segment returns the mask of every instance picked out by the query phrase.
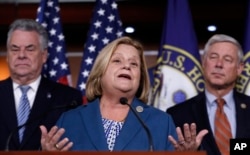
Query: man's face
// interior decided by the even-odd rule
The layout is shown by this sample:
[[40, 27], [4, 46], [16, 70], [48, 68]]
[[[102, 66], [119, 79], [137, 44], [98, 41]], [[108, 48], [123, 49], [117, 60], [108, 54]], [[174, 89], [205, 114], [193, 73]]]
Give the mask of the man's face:
[[39, 40], [39, 35], [34, 31], [29, 31], [15, 30], [12, 34], [7, 46], [7, 60], [10, 71], [11, 76], [13, 79], [26, 78], [30, 80], [35, 79], [40, 75], [42, 68], [43, 64], [46, 62], [47, 56], [47, 50], [41, 51], [41, 46]]
[[212, 87], [221, 88], [225, 88], [230, 87], [230, 88], [234, 87], [236, 79], [240, 75], [243, 68], [243, 64], [239, 63], [238, 52], [237, 48], [234, 44], [227, 42], [221, 42], [219, 43], [215, 43], [212, 45], [204, 58], [202, 65], [204, 70], [204, 74], [207, 84], [207, 86]]

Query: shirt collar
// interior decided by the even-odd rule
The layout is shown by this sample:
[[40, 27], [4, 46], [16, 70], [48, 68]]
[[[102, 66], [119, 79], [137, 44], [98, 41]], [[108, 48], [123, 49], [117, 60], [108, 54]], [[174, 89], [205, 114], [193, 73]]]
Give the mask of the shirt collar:
[[[231, 90], [229, 93], [222, 97], [225, 101], [226, 102], [226, 106], [231, 107], [234, 105], [233, 92], [235, 90]], [[205, 91], [206, 98], [208, 102], [207, 102], [211, 107], [214, 103], [215, 105], [215, 100], [218, 98], [206, 90]]]
[[[28, 84], [30, 87], [32, 91], [36, 92], [38, 88], [39, 84], [41, 80], [41, 74], [36, 80], [29, 84]], [[13, 82], [13, 89], [15, 90], [19, 88], [20, 84], [16, 84], [18, 83]]]

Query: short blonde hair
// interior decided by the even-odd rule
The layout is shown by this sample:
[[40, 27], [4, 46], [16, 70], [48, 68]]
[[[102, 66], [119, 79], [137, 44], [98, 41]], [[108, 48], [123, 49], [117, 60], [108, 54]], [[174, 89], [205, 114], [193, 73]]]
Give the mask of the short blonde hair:
[[138, 41], [134, 40], [129, 37], [122, 37], [113, 41], [103, 48], [100, 52], [96, 59], [89, 76], [87, 81], [86, 88], [86, 96], [88, 101], [91, 101], [98, 97], [102, 96], [101, 78], [106, 70], [110, 60], [115, 50], [117, 49], [118, 45], [123, 44], [130, 45], [136, 48], [139, 54], [141, 65], [140, 72], [141, 70], [141, 77], [139, 87], [135, 95], [137, 98], [146, 103], [147, 103], [148, 99], [149, 87], [149, 78], [145, 59], [143, 51], [143, 46]]

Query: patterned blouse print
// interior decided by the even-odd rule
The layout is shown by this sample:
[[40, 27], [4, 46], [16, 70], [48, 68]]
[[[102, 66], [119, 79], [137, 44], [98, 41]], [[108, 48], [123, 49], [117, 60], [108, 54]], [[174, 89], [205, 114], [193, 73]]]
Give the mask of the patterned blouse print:
[[113, 150], [115, 143], [116, 138], [119, 134], [119, 133], [121, 130], [124, 123], [125, 122], [118, 122], [113, 120], [105, 119], [107, 118], [102, 118], [102, 121], [104, 129], [105, 135], [107, 139], [107, 141], [108, 147], [110, 151], [114, 151]]

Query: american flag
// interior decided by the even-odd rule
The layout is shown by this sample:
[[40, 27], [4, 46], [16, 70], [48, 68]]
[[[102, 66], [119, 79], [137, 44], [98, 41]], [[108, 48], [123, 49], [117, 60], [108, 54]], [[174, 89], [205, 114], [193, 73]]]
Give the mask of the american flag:
[[83, 99], [84, 103], [86, 103], [85, 92], [86, 82], [94, 62], [100, 50], [106, 45], [117, 38], [122, 37], [123, 33], [122, 23], [119, 16], [118, 7], [117, 3], [113, 0], [97, 0], [92, 19], [89, 32], [88, 33], [88, 37], [85, 46], [84, 45], [83, 57], [81, 65], [80, 73], [78, 79], [77, 87], [81, 92], [82, 90]]
[[58, 0], [41, 0], [40, 4], [37, 10], [37, 17], [36, 21], [42, 25], [44, 27], [45, 27], [48, 32], [49, 39], [48, 48], [48, 53], [49, 55], [46, 64], [44, 65], [42, 74], [46, 77], [52, 80], [63, 84], [72, 86], [69, 64], [65, 54], [66, 54], [65, 40], [62, 30], [61, 22], [60, 17], [60, 9], [59, 7]]

